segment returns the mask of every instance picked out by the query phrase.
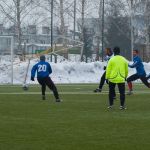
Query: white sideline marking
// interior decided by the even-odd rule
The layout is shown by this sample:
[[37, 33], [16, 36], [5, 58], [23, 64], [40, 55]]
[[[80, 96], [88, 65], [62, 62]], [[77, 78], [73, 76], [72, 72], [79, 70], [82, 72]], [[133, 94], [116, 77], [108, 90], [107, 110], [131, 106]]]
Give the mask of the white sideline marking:
[[[92, 85], [96, 86], [100, 83], [84, 83], [82, 84], [78, 83], [80, 84], [76, 83], [65, 83], [67, 84], [63, 83], [56, 83], [56, 86], [61, 86], [59, 87], [63, 86], [62, 87], [68, 86], [72, 86], [70, 87], [75, 86], [75, 89], [77, 85], [80, 89], [80, 87], [91, 86], [91, 85], [94, 86]], [[14, 85], [16, 84], [13, 85], [9, 84], [11, 85], [7, 84], [0, 84], [0, 88], [7, 87], [20, 87], [21, 89], [22, 85], [23, 84], [19, 84], [17, 85], [18, 84]], [[30, 86], [28, 87], [40, 87], [40, 85], [38, 84], [34, 84], [26, 83]], [[144, 86], [144, 84], [140, 83], [134, 83], [134, 85], [138, 86], [142, 86], [140, 85]], [[106, 84], [105, 86], [107, 86]]]
[[[89, 91], [84, 91], [82, 92], [59, 92], [59, 94], [66, 94], [67, 95], [71, 94], [74, 95], [72, 94], [86, 95], [100, 95], [98, 96], [103, 95], [109, 94], [108, 93], [108, 91], [104, 91], [100, 93], [96, 93]], [[8, 92], [10, 93], [4, 92], [2, 93], [0, 93], [0, 95], [41, 95], [41, 92], [10, 92], [12, 93]], [[150, 92], [148, 91], [135, 91], [133, 95], [134, 97], [134, 95], [145, 94], [150, 94]], [[46, 94], [49, 94], [51, 92], [46, 92]], [[118, 92], [117, 93], [118, 95]]]
[[[21, 93], [17, 92], [13, 92], [11, 93], [0, 93], [0, 95], [6, 95], [4, 94], [11, 95], [41, 95], [41, 92], [19, 92]], [[59, 92], [59, 94], [69, 94], [67, 95], [72, 94], [79, 94], [82, 95], [80, 94], [84, 95], [86, 94], [87, 95], [98, 95], [98, 94], [86, 92]], [[46, 92], [46, 94], [52, 93], [50, 92]], [[105, 94], [109, 94], [107, 93], [102, 93]]]

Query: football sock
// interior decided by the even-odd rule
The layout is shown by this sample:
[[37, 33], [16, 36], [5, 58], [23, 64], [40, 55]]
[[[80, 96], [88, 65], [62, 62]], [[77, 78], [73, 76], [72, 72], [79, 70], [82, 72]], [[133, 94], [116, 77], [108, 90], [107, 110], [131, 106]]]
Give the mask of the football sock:
[[132, 82], [129, 82], [128, 85], [130, 91], [132, 91]]

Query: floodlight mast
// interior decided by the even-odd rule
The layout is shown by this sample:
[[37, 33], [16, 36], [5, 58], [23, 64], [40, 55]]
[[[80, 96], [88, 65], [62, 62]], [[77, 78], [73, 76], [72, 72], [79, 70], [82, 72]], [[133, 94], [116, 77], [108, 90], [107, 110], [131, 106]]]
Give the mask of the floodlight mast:
[[131, 4], [130, 9], [130, 14], [131, 28], [131, 60], [133, 60], [133, 53], [132, 53], [134, 46], [134, 35], [133, 31], [134, 33], [133, 28], [133, 0], [129, 0], [131, 1], [130, 6]]
[[102, 0], [102, 28], [101, 33], [102, 31], [101, 35], [102, 33], [102, 60], [103, 62], [104, 54], [104, 13], [105, 9], [104, 0]]
[[[53, 10], [54, 0], [51, 0], [51, 52], [53, 52]], [[52, 61], [52, 54], [51, 56], [51, 63]]]
[[74, 29], [73, 40], [75, 40], [75, 36], [76, 28], [76, 0], [74, 0], [74, 28], [73, 26]]

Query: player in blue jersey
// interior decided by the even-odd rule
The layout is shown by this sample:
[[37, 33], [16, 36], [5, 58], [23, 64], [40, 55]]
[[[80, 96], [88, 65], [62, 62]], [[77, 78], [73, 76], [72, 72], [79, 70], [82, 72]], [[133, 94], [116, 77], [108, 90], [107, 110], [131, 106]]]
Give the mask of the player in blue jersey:
[[44, 55], [40, 56], [40, 62], [39, 62], [33, 66], [32, 70], [31, 71], [31, 80], [34, 81], [35, 75], [37, 71], [37, 79], [40, 85], [41, 85], [42, 94], [42, 98], [43, 100], [47, 99], [45, 97], [46, 86], [48, 86], [49, 89], [52, 90], [56, 100], [56, 102], [60, 102], [59, 95], [57, 89], [55, 85], [49, 76], [52, 72], [52, 71], [51, 67], [49, 63], [45, 61], [45, 56]]
[[138, 50], [133, 50], [133, 64], [131, 65], [127, 65], [131, 68], [135, 68], [136, 69], [136, 73], [127, 78], [127, 82], [129, 90], [130, 91], [126, 94], [130, 95], [133, 94], [132, 81], [134, 81], [138, 79], [140, 79], [149, 89], [150, 87], [150, 83], [148, 83], [149, 76], [146, 76], [146, 72], [145, 71], [144, 66], [141, 59], [138, 54], [139, 54]]

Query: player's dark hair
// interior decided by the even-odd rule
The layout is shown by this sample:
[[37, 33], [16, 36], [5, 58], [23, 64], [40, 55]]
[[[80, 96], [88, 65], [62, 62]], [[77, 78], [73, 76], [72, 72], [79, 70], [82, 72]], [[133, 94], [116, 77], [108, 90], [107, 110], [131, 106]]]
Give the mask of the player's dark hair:
[[45, 55], [41, 55], [40, 58], [41, 61], [45, 61], [46, 57], [45, 59]]
[[137, 49], [132, 50], [135, 51], [138, 55], [139, 51], [138, 49]]
[[116, 46], [116, 48], [115, 46], [113, 50], [114, 54], [115, 55], [119, 55], [120, 53], [120, 48]]

